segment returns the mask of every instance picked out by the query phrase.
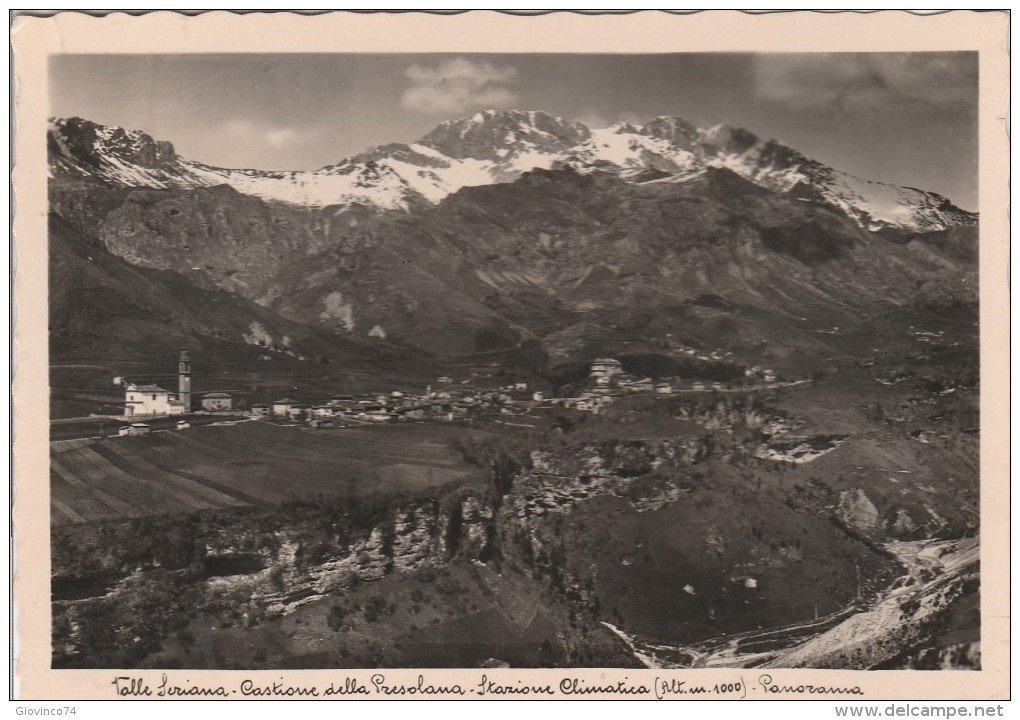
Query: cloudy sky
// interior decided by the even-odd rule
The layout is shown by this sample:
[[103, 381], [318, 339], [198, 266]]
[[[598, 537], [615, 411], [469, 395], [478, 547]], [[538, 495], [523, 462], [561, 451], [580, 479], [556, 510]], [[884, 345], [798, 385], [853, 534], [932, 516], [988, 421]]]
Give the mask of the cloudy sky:
[[171, 141], [183, 157], [217, 166], [268, 169], [314, 169], [383, 143], [413, 141], [442, 121], [489, 108], [539, 110], [601, 127], [623, 120], [639, 122], [661, 115], [677, 115], [703, 126], [722, 123], [744, 127], [765, 138], [775, 138], [819, 160], [862, 177], [933, 190], [972, 210], [977, 208], [977, 57], [970, 53], [879, 54], [465, 55], [294, 55], [58, 56], [51, 64], [51, 116], [78, 116], [105, 124], [143, 130], [158, 139]]

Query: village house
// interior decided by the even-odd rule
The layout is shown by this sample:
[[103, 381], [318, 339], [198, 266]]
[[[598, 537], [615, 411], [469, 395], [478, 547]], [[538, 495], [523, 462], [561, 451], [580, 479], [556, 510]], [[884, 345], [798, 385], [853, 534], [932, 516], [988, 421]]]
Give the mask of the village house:
[[251, 406], [250, 415], [256, 418], [270, 417], [270, 408], [269, 404], [259, 403]]
[[701, 381], [692, 383], [691, 389], [694, 391], [705, 391], [705, 385]]
[[355, 414], [361, 410], [361, 405], [354, 399], [335, 403], [331, 402], [334, 416], [347, 416]]
[[644, 379], [635, 380], [628, 383], [621, 383], [621, 386], [625, 387], [625, 389], [631, 392], [649, 392], [653, 391], [654, 386], [651, 378], [642, 378]]
[[452, 409], [452, 405], [448, 403], [438, 403], [430, 406], [429, 411], [434, 416], [444, 416], [451, 413]]
[[608, 377], [623, 373], [622, 364], [618, 360], [611, 358], [597, 358], [591, 363], [590, 377]]
[[150, 434], [151, 429], [148, 424], [140, 423], [131, 423], [133, 424], [123, 426], [119, 429], [118, 434], [124, 436], [138, 436]]
[[673, 393], [673, 388], [671, 384], [663, 382], [655, 385], [655, 393], [663, 395], [669, 395]]
[[271, 415], [274, 417], [290, 417], [292, 408], [298, 407], [301, 403], [299, 401], [287, 398], [281, 400], [273, 401], [271, 411]]
[[201, 401], [202, 409], [208, 411], [220, 411], [232, 409], [232, 398], [229, 394], [220, 392], [214, 392], [203, 395]]

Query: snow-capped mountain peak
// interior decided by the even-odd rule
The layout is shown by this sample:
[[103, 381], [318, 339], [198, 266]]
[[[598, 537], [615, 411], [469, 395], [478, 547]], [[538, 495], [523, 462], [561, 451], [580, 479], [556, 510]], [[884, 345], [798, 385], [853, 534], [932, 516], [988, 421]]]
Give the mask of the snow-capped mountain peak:
[[240, 192], [270, 201], [306, 206], [360, 204], [384, 210], [407, 210], [420, 203], [436, 203], [463, 187], [512, 182], [526, 172], [538, 169], [569, 168], [581, 173], [610, 172], [630, 182], [686, 182], [712, 168], [725, 168], [766, 189], [833, 206], [869, 230], [890, 229], [909, 232], [940, 230], [955, 224], [972, 224], [976, 218], [935, 193], [860, 179], [814, 160], [775, 140], [764, 141], [747, 130], [723, 125], [700, 129], [681, 117], [661, 116], [642, 124], [621, 123], [599, 130], [540, 111], [487, 110], [442, 123], [415, 143], [377, 146], [363, 153], [313, 171], [265, 171], [218, 168], [179, 158], [170, 143], [157, 141], [142, 132], [102, 126], [77, 118], [51, 121], [50, 136], [51, 175], [82, 175], [117, 186], [162, 188], [228, 185]]
[[520, 154], [537, 152], [546, 153], [561, 152], [590, 138], [590, 130], [582, 124], [565, 120], [541, 111], [519, 111], [513, 110], [501, 112], [486, 110], [469, 117], [443, 123], [420, 140], [420, 144], [431, 148], [451, 158], [464, 159], [468, 158], [498, 161], [510, 153]]

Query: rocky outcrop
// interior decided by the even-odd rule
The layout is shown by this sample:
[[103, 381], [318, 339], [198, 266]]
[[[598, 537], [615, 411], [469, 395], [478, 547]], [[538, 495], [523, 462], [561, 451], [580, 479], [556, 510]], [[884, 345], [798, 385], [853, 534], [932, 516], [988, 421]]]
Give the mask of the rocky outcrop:
[[49, 137], [51, 145], [50, 150], [57, 158], [76, 164], [80, 170], [98, 170], [102, 165], [118, 161], [152, 169], [171, 167], [178, 159], [172, 144], [166, 141], [157, 141], [144, 132], [104, 126], [81, 118], [74, 118], [54, 120]]
[[862, 488], [842, 491], [835, 511], [837, 516], [845, 525], [861, 533], [868, 534], [874, 531], [879, 525], [879, 512]]
[[218, 592], [225, 588], [251, 588], [251, 605], [261, 607], [267, 616], [289, 613], [303, 605], [349, 588], [356, 583], [378, 580], [392, 573], [409, 573], [427, 565], [441, 567], [455, 555], [475, 558], [482, 554], [491, 532], [492, 510], [485, 501], [473, 495], [452, 499], [441, 508], [431, 504], [400, 507], [364, 535], [341, 542], [339, 538], [309, 545], [310, 540], [298, 532], [284, 530], [280, 532], [278, 549], [266, 553], [265, 567], [256, 574], [223, 577], [210, 580], [210, 591]]

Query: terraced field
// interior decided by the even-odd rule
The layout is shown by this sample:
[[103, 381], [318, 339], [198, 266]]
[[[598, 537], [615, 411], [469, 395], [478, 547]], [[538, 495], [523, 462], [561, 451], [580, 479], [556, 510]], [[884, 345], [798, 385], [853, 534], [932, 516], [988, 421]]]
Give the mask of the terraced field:
[[468, 431], [455, 427], [418, 425], [331, 429], [312, 429], [252, 421], [230, 425], [197, 427], [184, 431], [155, 432], [148, 436], [53, 441], [51, 445], [51, 522], [56, 525], [284, 502], [321, 493], [397, 493], [458, 481], [482, 480], [479, 471], [467, 465], [448, 447], [448, 439]]

